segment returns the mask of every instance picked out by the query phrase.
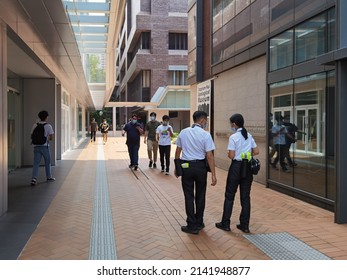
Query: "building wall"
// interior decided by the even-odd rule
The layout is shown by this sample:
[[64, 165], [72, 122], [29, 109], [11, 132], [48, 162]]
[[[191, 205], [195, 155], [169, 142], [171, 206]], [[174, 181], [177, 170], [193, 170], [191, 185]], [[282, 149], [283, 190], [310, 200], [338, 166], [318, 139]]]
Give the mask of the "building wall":
[[230, 164], [230, 160], [227, 156], [227, 147], [229, 136], [231, 135], [229, 118], [233, 114], [238, 113], [242, 114], [245, 120], [245, 127], [254, 137], [260, 151], [259, 159], [264, 166], [259, 173], [254, 179], [259, 182], [265, 183], [266, 167], [266, 155], [267, 151], [266, 142], [266, 122], [265, 118], [266, 114], [266, 57], [264, 56], [227, 71], [220, 73], [214, 81], [214, 126], [215, 124], [214, 138], [216, 146], [215, 157], [217, 166], [227, 170]]
[[[23, 94], [24, 100], [24, 116], [23, 131], [22, 135], [23, 139], [23, 166], [29, 166], [33, 164], [33, 150], [31, 144], [30, 146], [31, 141], [30, 137], [32, 128], [34, 124], [38, 121], [38, 113], [43, 110], [46, 110], [49, 114], [48, 118], [48, 122], [52, 125], [54, 131], [56, 131], [56, 90], [55, 79], [24, 79], [24, 90]], [[53, 166], [56, 162], [56, 141], [52, 141], [50, 144], [51, 150], [51, 162]]]

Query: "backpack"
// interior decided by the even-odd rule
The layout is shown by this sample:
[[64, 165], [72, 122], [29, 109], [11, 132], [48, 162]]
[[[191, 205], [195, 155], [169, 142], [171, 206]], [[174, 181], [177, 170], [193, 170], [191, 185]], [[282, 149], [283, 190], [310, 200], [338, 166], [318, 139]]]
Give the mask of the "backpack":
[[47, 123], [41, 124], [43, 123], [37, 123], [37, 125], [33, 131], [31, 137], [33, 146], [34, 145], [42, 145], [46, 143], [47, 141], [47, 137], [45, 137], [45, 131], [44, 127], [46, 124]]

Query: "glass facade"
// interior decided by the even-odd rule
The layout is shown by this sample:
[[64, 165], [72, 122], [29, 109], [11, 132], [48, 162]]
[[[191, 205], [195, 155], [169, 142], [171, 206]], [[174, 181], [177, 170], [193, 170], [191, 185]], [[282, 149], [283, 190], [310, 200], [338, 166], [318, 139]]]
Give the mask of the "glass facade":
[[[269, 113], [274, 117], [269, 123], [269, 179], [271, 183], [282, 185], [301, 192], [332, 201], [336, 201], [335, 146], [335, 85], [336, 75], [334, 70], [317, 73], [313, 72], [318, 70], [313, 69], [312, 74], [305, 76], [292, 78], [292, 71], [282, 75], [284, 81], [269, 84]], [[332, 8], [301, 23], [269, 39], [269, 72], [274, 71], [311, 60], [336, 48], [335, 25], [335, 8]], [[307, 68], [306, 73], [311, 71]]]
[[269, 179], [285, 185], [291, 187], [325, 198], [334, 200], [336, 196], [334, 184], [335, 161], [334, 146], [334, 135], [332, 132], [334, 119], [333, 114], [334, 107], [335, 77], [335, 72], [331, 71], [307, 76], [278, 83], [271, 84], [269, 87], [269, 108], [274, 117], [272, 124], [276, 126], [280, 125], [286, 127], [286, 132], [290, 132], [289, 122], [296, 126], [295, 138], [295, 142], [288, 145], [288, 150], [282, 150], [271, 153], [275, 143], [270, 143], [270, 156], [269, 160], [273, 163], [276, 158], [278, 153], [284, 157], [285, 168], [289, 170], [285, 173], [281, 165], [271, 166], [269, 173]]
[[296, 27], [288, 30], [270, 39], [269, 60], [270, 58], [269, 66], [269, 70], [272, 71], [313, 59], [320, 55], [335, 49], [336, 45], [335, 26], [335, 9], [333, 8], [296, 26]]

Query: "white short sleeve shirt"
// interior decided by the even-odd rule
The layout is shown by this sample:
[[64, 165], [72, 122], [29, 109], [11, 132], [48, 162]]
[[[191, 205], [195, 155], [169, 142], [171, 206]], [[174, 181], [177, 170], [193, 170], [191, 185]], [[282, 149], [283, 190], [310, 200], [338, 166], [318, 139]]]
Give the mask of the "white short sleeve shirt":
[[242, 160], [241, 155], [243, 153], [251, 152], [252, 148], [256, 148], [257, 147], [256, 143], [254, 139], [250, 133], [248, 133], [248, 137], [246, 140], [241, 133], [242, 129], [243, 128], [239, 128], [236, 132], [229, 137], [228, 147], [228, 151], [235, 151], [235, 155], [234, 160]]
[[183, 129], [179, 135], [177, 139], [176, 144], [178, 147], [182, 148], [182, 160], [201, 160], [206, 158], [206, 153], [210, 151], [215, 150], [215, 145], [211, 136], [211, 134], [204, 130], [200, 126], [196, 125], [193, 128], [191, 127]]
[[169, 131], [168, 133], [168, 128], [170, 128], [172, 133], [173, 133], [173, 129], [171, 125], [165, 125], [167, 126], [161, 125], [157, 127], [156, 132], [159, 136], [159, 140], [158, 144], [162, 146], [167, 146], [171, 145], [171, 137]]

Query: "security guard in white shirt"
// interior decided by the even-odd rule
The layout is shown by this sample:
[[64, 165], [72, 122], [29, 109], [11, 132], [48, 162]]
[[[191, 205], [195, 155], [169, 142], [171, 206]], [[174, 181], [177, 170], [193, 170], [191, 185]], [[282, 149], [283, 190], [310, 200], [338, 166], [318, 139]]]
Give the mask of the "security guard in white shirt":
[[[203, 218], [205, 208], [205, 204], [207, 180], [207, 167], [206, 158], [212, 175], [212, 186], [216, 185], [217, 182], [215, 170], [215, 164], [213, 152], [215, 146], [210, 133], [209, 133], [203, 129], [207, 127], [207, 113], [203, 111], [196, 111], [193, 115], [194, 122], [193, 126], [182, 130], [179, 135], [176, 142], [177, 147], [175, 154], [175, 160], [179, 160], [182, 151], [182, 157], [180, 161], [180, 164], [182, 168], [182, 178], [181, 180], [185, 199], [186, 219], [187, 225], [180, 227], [182, 231], [187, 233], [196, 234], [204, 227]], [[175, 167], [175, 174], [177, 178], [179, 176]]]
[[238, 186], [240, 186], [240, 197], [242, 210], [239, 218], [240, 222], [237, 226], [238, 229], [246, 233], [249, 233], [250, 210], [251, 209], [250, 198], [250, 192], [253, 179], [253, 175], [250, 169], [248, 160], [244, 155], [253, 156], [259, 154], [259, 150], [251, 134], [250, 135], [244, 127], [244, 120], [242, 114], [235, 114], [230, 117], [231, 129], [233, 132], [229, 139], [228, 148], [228, 156], [232, 161], [228, 173], [226, 185], [224, 205], [223, 210], [222, 221], [215, 224], [217, 228], [227, 231], [230, 231], [230, 220], [235, 196]]

